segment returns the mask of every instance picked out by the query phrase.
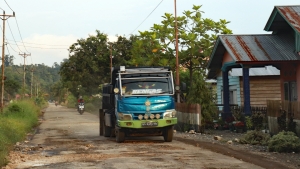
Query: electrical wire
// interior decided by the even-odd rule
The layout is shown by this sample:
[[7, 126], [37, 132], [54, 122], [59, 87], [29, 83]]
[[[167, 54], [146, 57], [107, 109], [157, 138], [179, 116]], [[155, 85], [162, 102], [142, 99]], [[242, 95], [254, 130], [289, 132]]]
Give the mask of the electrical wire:
[[[64, 49], [68, 50], [68, 48], [52, 48], [38, 47], [32, 46], [28, 46], [26, 47], [32, 48], [45, 49], [60, 49], [58, 50]], [[14, 45], [18, 45], [16, 44], [11, 44]]]
[[7, 0], [4, 0], [8, 7], [14, 12], [14, 10], [12, 10], [12, 9], [8, 4], [6, 1]]
[[14, 52], [18, 53], [11, 45], [10, 43], [7, 43], [11, 48]]
[[[8, 47], [6, 43], [6, 47], [9, 55], [7, 56], [10, 56], [11, 55]], [[12, 66], [20, 75], [22, 74], [16, 69], [16, 68], [13, 64]], [[15, 57], [14, 56], [14, 58], [15, 58]]]
[[[38, 45], [51, 46], [69, 46], [67, 45], [51, 45], [47, 44], [33, 43], [27, 42], [23, 42], [24, 44], [31, 44]], [[20, 42], [21, 41], [16, 41], [16, 42]], [[9, 40], [7, 41], [11, 41], [13, 40]], [[21, 43], [22, 43], [22, 42], [21, 42]]]
[[[10, 31], [15, 43], [16, 43], [14, 36], [10, 27], [10, 25], [7, 19], [7, 23]], [[25, 53], [23, 52], [22, 51], [19, 47], [18, 44], [17, 46], [20, 52]]]
[[30, 53], [26, 48], [24, 42], [23, 43], [23, 38], [22, 38], [20, 30], [18, 24], [16, 16], [15, 15], [15, 19], [16, 23], [19, 33], [21, 40], [25, 49], [28, 53]]
[[138, 27], [144, 23], [148, 18], [157, 8], [163, 1], [164, 0], [161, 0], [161, 1], [152, 11], [139, 25], [128, 35], [132, 35], [135, 30], [139, 28]]

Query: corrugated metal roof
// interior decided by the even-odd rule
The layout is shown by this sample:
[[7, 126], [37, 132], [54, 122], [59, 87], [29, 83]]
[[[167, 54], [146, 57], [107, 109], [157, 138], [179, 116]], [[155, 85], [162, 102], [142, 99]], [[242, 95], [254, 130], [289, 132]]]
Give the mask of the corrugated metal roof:
[[234, 61], [285, 61], [300, 60], [300, 56], [294, 51], [294, 45], [295, 43], [292, 37], [288, 37], [287, 35], [272, 35], [268, 34], [266, 35], [223, 35], [219, 36], [220, 40], [226, 49], [230, 54]]
[[285, 19], [285, 20], [289, 22], [289, 24], [293, 26], [295, 30], [296, 29], [299, 33], [300, 31], [300, 6], [275, 6]]
[[[280, 75], [280, 69], [279, 71], [276, 67], [270, 66], [266, 66], [263, 68], [250, 68], [249, 71], [249, 76], [267, 76]], [[230, 76], [243, 76], [242, 68], [234, 68], [230, 70], [229, 73]]]

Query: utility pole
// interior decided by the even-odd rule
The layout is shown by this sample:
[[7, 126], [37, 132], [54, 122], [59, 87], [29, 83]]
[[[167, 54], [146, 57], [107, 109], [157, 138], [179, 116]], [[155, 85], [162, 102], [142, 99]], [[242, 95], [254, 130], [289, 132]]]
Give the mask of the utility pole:
[[24, 57], [23, 73], [23, 98], [25, 98], [25, 72], [26, 74], [25, 70], [26, 72], [25, 66], [25, 62], [26, 58], [25, 60], [26, 57], [32, 55], [30, 54], [25, 54], [27, 53], [20, 54], [20, 53], [18, 54]]
[[32, 97], [32, 93], [33, 79], [33, 71], [34, 71], [32, 67], [31, 69], [31, 99]]
[[113, 60], [112, 51], [112, 44], [110, 41], [109, 45], [110, 43], [110, 64], [111, 78], [111, 82], [112, 80], [112, 58]]
[[175, 88], [177, 93], [177, 103], [180, 103], [180, 88], [179, 73], [179, 65], [178, 61], [179, 63], [178, 58], [179, 60], [178, 55], [178, 35], [177, 20], [177, 15], [176, 0], [174, 0], [175, 16], [175, 32], [176, 48], [175, 46], [176, 50], [176, 84]]
[[15, 15], [14, 11], [13, 14], [14, 15], [5, 15], [5, 11], [3, 11], [3, 15], [0, 15], [0, 16], [3, 21], [3, 36], [2, 51], [2, 74], [1, 89], [2, 89], [1, 92], [1, 112], [3, 111], [4, 103], [3, 105], [4, 91], [4, 82], [5, 78], [4, 73], [4, 56], [5, 52], [4, 51], [5, 47], [4, 49], [5, 39], [5, 20], [6, 20], [10, 17], [14, 17]]

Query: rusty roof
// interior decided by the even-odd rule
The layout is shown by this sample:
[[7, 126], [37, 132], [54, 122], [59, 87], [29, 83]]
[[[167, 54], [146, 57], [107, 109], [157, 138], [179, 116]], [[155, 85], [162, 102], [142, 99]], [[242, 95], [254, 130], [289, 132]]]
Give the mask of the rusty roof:
[[219, 36], [220, 40], [226, 49], [230, 54], [234, 61], [277, 61], [296, 60], [300, 60], [300, 56], [294, 52], [294, 39], [285, 35], [223, 35]]
[[291, 6], [275, 6], [267, 23], [264, 29], [264, 30], [269, 31], [275, 31], [281, 29], [288, 29], [288, 27], [291, 27], [296, 31], [300, 33], [300, 5], [295, 5]]
[[260, 35], [220, 35], [217, 40], [210, 58], [208, 66], [209, 71], [208, 74], [208, 78], [215, 78], [217, 72], [221, 69], [223, 57], [226, 51], [229, 53], [233, 61], [237, 63], [242, 63], [249, 62], [247, 63], [256, 62], [261, 62], [268, 63], [276, 61], [296, 61], [300, 60], [300, 56], [295, 52], [294, 48], [295, 42], [292, 36], [293, 35], [281, 34], [276, 35], [272, 34], [264, 34]]

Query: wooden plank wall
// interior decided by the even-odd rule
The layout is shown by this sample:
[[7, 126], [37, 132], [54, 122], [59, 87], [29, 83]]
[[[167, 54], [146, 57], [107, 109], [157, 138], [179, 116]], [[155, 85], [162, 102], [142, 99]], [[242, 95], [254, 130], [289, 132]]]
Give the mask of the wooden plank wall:
[[181, 131], [185, 130], [189, 130], [190, 129], [185, 129], [186, 127], [184, 126], [190, 126], [187, 128], [194, 128], [194, 130], [198, 132], [200, 131], [201, 123], [201, 108], [199, 104], [192, 104], [180, 103], [176, 103], [177, 118], [178, 122], [177, 126], [174, 127], [177, 127], [179, 131], [180, 129]]
[[[229, 86], [234, 86], [236, 88], [237, 92], [237, 104], [240, 105], [241, 105], [241, 97], [239, 93], [240, 93], [240, 86], [239, 77], [237, 76], [229, 76], [228, 78], [229, 82]], [[217, 80], [217, 104], [223, 104], [222, 99], [223, 82], [223, 78], [222, 77], [218, 77]], [[223, 110], [223, 107], [221, 106], [220, 105], [219, 110]]]
[[[280, 77], [278, 76], [251, 76], [250, 79], [250, 102], [251, 106], [266, 107], [267, 105], [267, 100], [281, 100], [281, 98]], [[240, 77], [241, 94], [241, 98], [242, 106], [244, 102], [243, 83], [243, 79], [244, 78]]]

